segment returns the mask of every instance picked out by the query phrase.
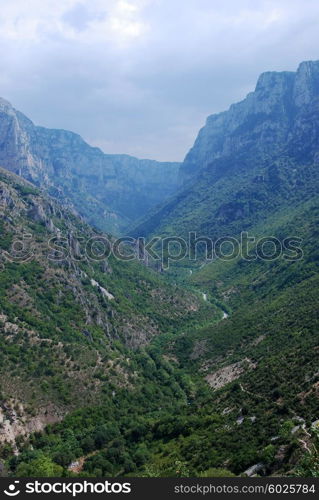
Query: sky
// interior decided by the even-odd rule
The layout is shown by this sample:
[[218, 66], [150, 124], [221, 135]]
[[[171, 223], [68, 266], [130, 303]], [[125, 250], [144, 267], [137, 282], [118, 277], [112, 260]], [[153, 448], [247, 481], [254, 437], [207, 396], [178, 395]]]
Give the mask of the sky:
[[127, 153], [138, 157], [170, 161], [181, 161], [193, 143], [199, 130], [203, 126], [208, 115], [222, 111], [254, 89], [259, 74], [264, 71], [295, 70], [302, 60], [319, 59], [319, 0], [46, 0], [0, 0], [0, 96], [8, 100], [38, 125], [71, 130], [80, 134], [86, 141], [108, 153]]

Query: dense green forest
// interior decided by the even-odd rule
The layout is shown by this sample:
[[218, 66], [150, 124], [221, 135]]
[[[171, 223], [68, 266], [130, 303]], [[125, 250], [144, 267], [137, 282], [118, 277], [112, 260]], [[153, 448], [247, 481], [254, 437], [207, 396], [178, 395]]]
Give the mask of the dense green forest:
[[[240, 258], [227, 262], [218, 259], [176, 282], [176, 269], [164, 276], [136, 262], [121, 262], [111, 257], [106, 261], [82, 260], [74, 237], [100, 236], [79, 219], [18, 178], [1, 171], [2, 218], [1, 223], [1, 354], [1, 438], [0, 454], [8, 475], [21, 476], [130, 476], [221, 476], [240, 475], [255, 465], [257, 474], [318, 475], [317, 433], [319, 377], [318, 370], [318, 249], [318, 205], [310, 198], [299, 202], [289, 213], [284, 209], [251, 227], [255, 236], [272, 235], [280, 238], [292, 235], [301, 238], [302, 259], [248, 260]], [[46, 252], [48, 238], [57, 235], [56, 227], [65, 235], [65, 254], [62, 260], [49, 260]], [[32, 233], [32, 258], [8, 258], [15, 240]], [[113, 297], [105, 295], [92, 279]], [[202, 298], [203, 289], [207, 294], [207, 303]]]

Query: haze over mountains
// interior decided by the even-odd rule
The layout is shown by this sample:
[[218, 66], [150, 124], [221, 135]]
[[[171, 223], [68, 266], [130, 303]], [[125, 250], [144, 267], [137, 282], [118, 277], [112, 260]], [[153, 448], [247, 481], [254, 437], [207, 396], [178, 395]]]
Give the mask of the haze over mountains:
[[[226, 224], [231, 220], [258, 212], [258, 200], [250, 199], [250, 208], [241, 199], [243, 190], [254, 189], [258, 178], [264, 180], [264, 187], [272, 192], [271, 183], [285, 163], [292, 173], [294, 167], [288, 163], [301, 161], [305, 163], [319, 162], [316, 148], [318, 135], [318, 124], [314, 116], [318, 110], [319, 62], [309, 61], [301, 64], [296, 72], [268, 72], [261, 75], [254, 90], [242, 102], [232, 105], [228, 111], [210, 116], [182, 164], [141, 160], [125, 155], [107, 155], [97, 148], [91, 147], [76, 134], [62, 130], [53, 130], [37, 127], [27, 118], [4, 100], [0, 99], [0, 163], [5, 167], [44, 188], [52, 195], [73, 207], [90, 223], [103, 230], [116, 234], [131, 231], [137, 236], [172, 231], [166, 227], [173, 221], [173, 232], [199, 230], [196, 212], [201, 211], [200, 230], [206, 234], [211, 233], [214, 219]], [[181, 209], [188, 226], [178, 215]], [[233, 192], [226, 194], [228, 182]]]
[[[0, 464], [5, 473], [24, 477], [89, 475], [100, 477], [111, 475], [176, 476], [275, 475], [318, 476], [319, 373], [318, 316], [319, 290], [318, 254], [319, 187], [319, 62], [303, 62], [295, 73], [264, 73], [259, 79], [255, 91], [223, 113], [209, 117], [183, 164], [165, 164], [118, 155], [105, 155], [70, 132], [46, 130], [36, 126], [4, 101], [0, 102], [0, 217], [0, 348]], [[130, 230], [132, 235], [186, 236], [189, 231], [216, 239], [222, 237], [237, 238], [246, 231], [254, 237], [245, 256], [241, 251], [234, 258], [178, 262], [171, 273], [159, 273], [138, 262], [122, 262], [113, 256], [97, 261], [84, 252], [85, 242], [102, 234], [87, 223], [112, 231]], [[25, 251], [32, 249], [31, 257], [21, 259], [15, 252], [15, 241], [25, 241], [24, 234], [30, 235]], [[257, 258], [260, 241], [266, 244], [264, 258]]]
[[71, 205], [92, 224], [105, 231], [116, 233], [122, 232], [129, 223], [143, 215], [153, 206], [161, 202], [175, 191], [178, 185], [178, 163], [169, 163], [138, 159], [127, 155], [107, 155], [97, 148], [89, 146], [79, 135], [63, 130], [52, 130], [36, 126], [26, 117], [4, 99], [0, 99], [0, 162], [2, 166], [45, 189], [52, 195]]

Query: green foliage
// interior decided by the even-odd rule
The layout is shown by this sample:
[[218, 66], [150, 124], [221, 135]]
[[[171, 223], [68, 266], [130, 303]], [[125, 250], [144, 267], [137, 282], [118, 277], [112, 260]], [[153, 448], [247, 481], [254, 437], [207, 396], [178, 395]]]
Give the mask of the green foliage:
[[40, 190], [33, 186], [28, 184], [17, 183], [13, 185], [15, 186], [14, 187], [22, 197], [26, 197], [30, 195], [36, 195], [40, 194]]
[[[270, 174], [265, 184], [256, 188], [244, 178], [237, 197], [245, 215], [244, 221], [258, 237], [271, 234], [281, 238], [295, 234], [302, 238], [303, 260], [248, 261], [239, 258], [231, 262], [215, 261], [190, 274], [183, 263], [170, 274], [162, 276], [136, 263], [120, 262], [110, 257], [105, 268], [100, 262], [71, 259], [70, 233], [87, 238], [98, 235], [69, 212], [55, 210], [54, 224], [64, 230], [66, 256], [59, 262], [49, 261], [44, 251], [50, 234], [45, 224], [30, 219], [24, 207], [11, 223], [4, 220], [0, 229], [4, 236], [3, 250], [9, 250], [13, 234], [19, 234], [22, 225], [34, 235], [35, 257], [24, 263], [7, 261], [1, 254], [0, 293], [0, 350], [1, 402], [6, 407], [22, 400], [24, 417], [32, 418], [40, 408], [47, 408], [56, 421], [28, 438], [18, 440], [19, 456], [13, 456], [11, 445], [2, 446], [1, 456], [13, 476], [47, 476], [74, 475], [68, 466], [77, 459], [82, 463], [80, 475], [100, 476], [140, 475], [148, 477], [222, 477], [242, 474], [247, 468], [262, 461], [268, 473], [289, 474], [297, 463], [297, 474], [317, 474], [317, 445], [314, 437], [305, 442], [310, 452], [304, 458], [304, 435], [318, 415], [317, 382], [318, 352], [317, 348], [319, 284], [318, 271], [318, 205], [311, 197], [315, 187], [307, 187], [304, 199], [293, 197], [290, 206], [287, 164], [279, 173], [283, 181], [276, 193]], [[243, 221], [222, 219], [206, 220], [211, 234], [219, 234], [223, 223], [235, 236]], [[10, 187], [11, 195], [17, 202], [23, 197], [23, 207], [34, 202], [46, 203], [40, 195]], [[233, 375], [218, 387], [209, 387], [204, 378], [226, 368]], [[198, 223], [203, 217], [201, 204], [184, 222], [185, 229], [190, 221]], [[115, 297], [109, 301], [92, 282], [92, 278]], [[231, 185], [226, 183], [221, 187], [221, 196], [232, 198]], [[302, 182], [313, 171], [302, 170], [295, 180]], [[207, 303], [200, 298], [203, 289], [209, 294]], [[294, 429], [299, 421], [304, 422], [304, 428]], [[230, 315], [222, 321], [223, 310]], [[209, 196], [207, 202], [218, 208]]]
[[0, 249], [8, 251], [11, 247], [12, 242], [13, 240], [13, 235], [6, 231], [4, 223], [1, 220], [0, 222]]
[[[275, 458], [276, 451], [276, 447], [272, 444], [269, 444], [262, 450], [261, 457], [262, 462], [266, 464], [267, 465], [271, 465], [273, 462]], [[287, 436], [288, 438], [290, 437], [288, 436]]]
[[295, 475], [301, 477], [319, 477], [319, 432], [318, 428], [316, 429], [312, 429], [312, 440], [309, 444], [309, 438], [308, 443], [304, 440], [301, 441], [301, 445], [302, 444], [306, 452], [305, 456], [302, 459], [300, 464], [294, 472]]
[[236, 476], [226, 469], [217, 469], [211, 468], [199, 474], [199, 477], [234, 477]]
[[55, 463], [48, 457], [42, 454], [38, 454], [37, 458], [32, 459], [29, 463], [23, 463], [19, 464], [16, 470], [16, 477], [61, 477], [63, 472], [63, 468]]

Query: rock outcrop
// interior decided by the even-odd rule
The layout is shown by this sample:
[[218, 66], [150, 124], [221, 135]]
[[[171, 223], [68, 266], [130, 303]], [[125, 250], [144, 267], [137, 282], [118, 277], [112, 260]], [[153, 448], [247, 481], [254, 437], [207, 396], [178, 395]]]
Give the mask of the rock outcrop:
[[[249, 93], [244, 100], [231, 106], [227, 111], [209, 116], [205, 126], [201, 129], [193, 147], [187, 155], [180, 171], [181, 178], [184, 182], [217, 159], [240, 154], [272, 155], [282, 149], [286, 143], [294, 137], [303, 135], [305, 127], [309, 127], [309, 121], [306, 125], [305, 115], [319, 108], [319, 61], [309, 61], [301, 63], [296, 73], [292, 72], [264, 72], [259, 78], [254, 92]], [[317, 126], [309, 132], [318, 136], [319, 126], [317, 120]]]
[[144, 235], [172, 234], [186, 237], [190, 231], [197, 231], [203, 236], [210, 236], [215, 239], [248, 228], [285, 203], [295, 204], [312, 196], [318, 182], [319, 146], [319, 61], [301, 63], [297, 72], [264, 72], [259, 78], [254, 92], [249, 93], [244, 100], [231, 106], [227, 111], [208, 117], [206, 124], [200, 131], [193, 147], [189, 152], [181, 166], [179, 175], [182, 186], [176, 195], [146, 216], [132, 232], [133, 236]]
[[142, 160], [126, 155], [113, 155], [105, 154], [98, 148], [89, 146], [79, 135], [65, 130], [53, 130], [36, 126], [24, 115], [12, 107], [10, 103], [0, 98], [0, 165], [45, 189], [65, 204], [72, 206], [91, 223], [101, 229], [116, 233], [120, 232], [133, 220], [138, 218], [155, 205], [162, 202], [177, 189], [179, 164], [149, 160]]

